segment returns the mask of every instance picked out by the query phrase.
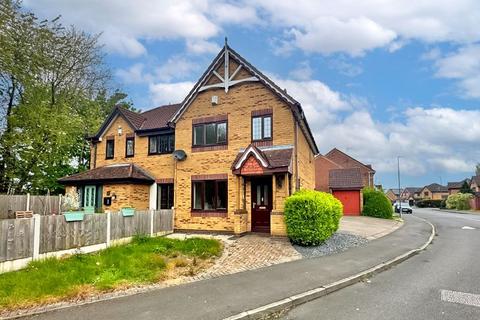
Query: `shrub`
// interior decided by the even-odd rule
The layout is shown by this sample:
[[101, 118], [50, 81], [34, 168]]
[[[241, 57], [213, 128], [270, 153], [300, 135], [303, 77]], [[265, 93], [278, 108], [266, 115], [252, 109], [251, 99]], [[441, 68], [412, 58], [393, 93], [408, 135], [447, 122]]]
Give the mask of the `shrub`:
[[420, 208], [441, 208], [445, 206], [445, 200], [439, 200], [427, 199], [423, 199], [425, 200], [420, 200], [416, 202], [416, 206]]
[[338, 228], [343, 209], [341, 202], [328, 193], [309, 190], [300, 190], [285, 200], [285, 219], [288, 236], [292, 243], [304, 246], [314, 246], [320, 244], [330, 237]]
[[364, 204], [362, 214], [364, 216], [369, 216], [378, 218], [391, 219], [393, 216], [393, 210], [392, 205], [390, 201], [383, 192], [379, 191], [372, 190], [368, 189], [366, 193], [364, 189]]
[[373, 193], [374, 195], [376, 191], [377, 192], [374, 188], [370, 187], [364, 187], [362, 190], [363, 198], [363, 202], [364, 206], [366, 202], [367, 201]]
[[469, 193], [457, 193], [455, 194], [449, 195], [446, 201], [446, 207], [449, 209], [465, 210], [469, 210], [470, 209], [470, 205], [469, 201], [473, 198], [473, 195]]

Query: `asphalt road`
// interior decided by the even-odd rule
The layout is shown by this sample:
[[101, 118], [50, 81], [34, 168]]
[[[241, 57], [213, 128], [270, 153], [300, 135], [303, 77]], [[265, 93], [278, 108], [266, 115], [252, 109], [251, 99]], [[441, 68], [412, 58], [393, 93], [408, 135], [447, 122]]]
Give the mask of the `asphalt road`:
[[447, 213], [426, 209], [415, 209], [413, 214], [431, 221], [437, 227], [437, 235], [431, 245], [423, 252], [396, 266], [370, 279], [295, 308], [285, 315], [282, 319], [423, 319], [480, 319], [480, 215]]

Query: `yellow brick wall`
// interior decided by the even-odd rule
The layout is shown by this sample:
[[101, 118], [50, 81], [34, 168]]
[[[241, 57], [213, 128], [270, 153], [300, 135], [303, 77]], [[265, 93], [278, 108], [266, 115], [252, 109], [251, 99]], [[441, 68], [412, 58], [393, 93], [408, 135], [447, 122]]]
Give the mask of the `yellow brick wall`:
[[[135, 144], [134, 157], [125, 157], [126, 140], [127, 134], [135, 133], [123, 117], [118, 116], [102, 136], [102, 141], [97, 144], [97, 148], [96, 167], [117, 163], [134, 163], [149, 171], [156, 179], [167, 178], [173, 178], [174, 174], [174, 161], [171, 154], [159, 155], [148, 155], [148, 137], [135, 135]], [[106, 155], [106, 136], [114, 136], [115, 143], [114, 146], [114, 158], [109, 160], [105, 159]], [[119, 136], [117, 131], [119, 126], [121, 126], [123, 131], [121, 136]], [[94, 148], [92, 147], [91, 167], [93, 168], [93, 153]]]
[[271, 235], [276, 236], [287, 236], [286, 225], [284, 220], [284, 216], [283, 212], [279, 211], [272, 211], [271, 218]]
[[303, 131], [299, 127], [298, 134], [298, 166], [300, 181], [300, 189], [315, 189], [315, 162], [314, 155], [309, 146]]
[[111, 206], [103, 206], [103, 211], [108, 210], [113, 212], [119, 210], [124, 207], [133, 207], [138, 210], [144, 210], [148, 209], [149, 205], [149, 185], [125, 184], [104, 184], [103, 187], [103, 197], [111, 196], [116, 195], [116, 199], [112, 201]]
[[[176, 197], [183, 200], [178, 202], [176, 209], [176, 216], [175, 227], [181, 229], [209, 229], [225, 231], [233, 231], [233, 213], [236, 208], [238, 194], [236, 177], [231, 173], [231, 166], [239, 150], [248, 146], [251, 142], [251, 114], [252, 110], [273, 109], [273, 145], [294, 145], [294, 137], [292, 133], [293, 117], [289, 107], [269, 90], [259, 83], [248, 83], [242, 85], [231, 87], [227, 93], [222, 89], [210, 90], [200, 93], [180, 119], [176, 126], [176, 148], [185, 150], [187, 154], [187, 160], [178, 163], [176, 183]], [[227, 217], [191, 217], [191, 176], [201, 174], [228, 174], [228, 212]], [[192, 152], [192, 119], [228, 114], [228, 150], [222, 150], [199, 152]], [[247, 183], [247, 206], [250, 222], [250, 184]], [[211, 105], [211, 95], [219, 96], [219, 103], [215, 106]]]

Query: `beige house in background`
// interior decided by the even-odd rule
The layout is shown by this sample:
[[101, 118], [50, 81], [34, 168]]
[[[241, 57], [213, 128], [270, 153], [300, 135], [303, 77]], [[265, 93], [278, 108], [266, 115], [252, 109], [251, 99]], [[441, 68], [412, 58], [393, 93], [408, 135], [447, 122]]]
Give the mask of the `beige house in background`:
[[318, 150], [301, 105], [284, 90], [279, 87], [226, 44], [184, 100], [178, 104], [163, 106], [139, 113], [117, 107], [91, 140], [91, 167], [89, 171], [59, 179], [67, 188], [67, 192], [77, 192], [80, 196], [82, 207], [97, 211], [118, 210], [123, 207], [133, 207], [137, 209], [154, 209], [175, 208], [175, 229], [215, 231], [241, 233], [252, 231], [281, 235], [286, 235], [283, 212], [285, 198], [300, 188], [315, 189], [315, 167], [314, 158]]
[[388, 189], [386, 193], [385, 194], [387, 197], [392, 203], [397, 201], [399, 197], [399, 196], [402, 192], [402, 189], [399, 190], [397, 187], [397, 189], [393, 188], [394, 189]]
[[439, 200], [443, 200], [447, 199], [449, 194], [448, 189], [447, 187], [436, 183], [431, 184], [423, 187], [420, 191], [420, 197], [423, 199]]

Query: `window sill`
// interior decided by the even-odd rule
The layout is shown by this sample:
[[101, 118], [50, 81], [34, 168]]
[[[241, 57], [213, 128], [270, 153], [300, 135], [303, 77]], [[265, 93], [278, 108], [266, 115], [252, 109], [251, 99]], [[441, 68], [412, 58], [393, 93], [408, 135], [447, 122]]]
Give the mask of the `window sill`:
[[194, 217], [226, 217], [228, 216], [228, 212], [226, 211], [191, 211], [191, 216]]
[[252, 143], [253, 145], [258, 147], [265, 146], [272, 146], [273, 144], [273, 140], [271, 139], [267, 139], [269, 140], [256, 140], [252, 141]]
[[222, 150], [226, 150], [228, 149], [228, 145], [226, 144], [221, 144], [219, 145], [201, 146], [192, 146], [192, 152], [200, 152], [209, 151]]
[[148, 153], [148, 156], [153, 156], [166, 155], [170, 155], [174, 152], [172, 151], [173, 152], [158, 153]]

